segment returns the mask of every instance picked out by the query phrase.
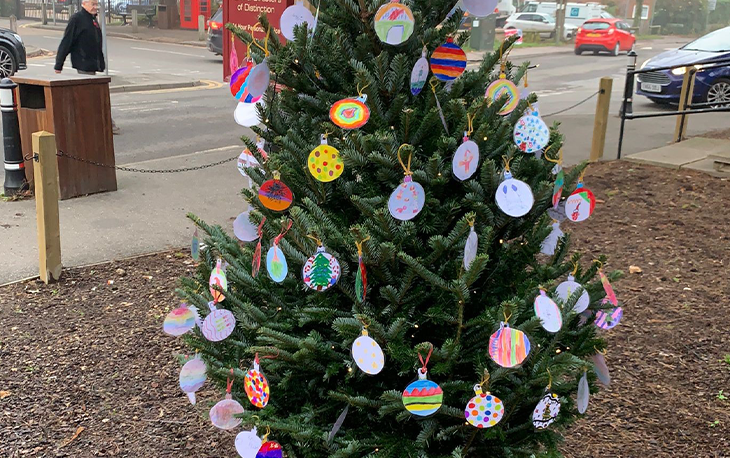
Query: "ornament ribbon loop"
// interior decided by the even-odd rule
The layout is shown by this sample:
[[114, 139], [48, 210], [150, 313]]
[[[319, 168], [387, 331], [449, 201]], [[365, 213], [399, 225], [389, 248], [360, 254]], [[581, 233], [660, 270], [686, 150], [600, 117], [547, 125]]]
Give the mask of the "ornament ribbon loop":
[[230, 395], [233, 383], [233, 380], [234, 370], [232, 367], [230, 370], [230, 375], [227, 380], [227, 384], [226, 393]]
[[266, 217], [264, 216], [261, 222], [258, 227], [257, 232], [259, 240], [262, 236], [262, 234], [263, 226], [266, 220]]
[[424, 374], [427, 370], [427, 366], [433, 351], [433, 346], [431, 343], [430, 349], [426, 358], [424, 362], [424, 360], [419, 350], [419, 353], [418, 351], [419, 359], [422, 365], [422, 370]]
[[402, 144], [399, 148], [397, 152], [397, 156], [401, 166], [404, 170], [404, 175], [409, 176], [413, 174], [410, 169], [412, 156], [412, 151], [409, 151], [407, 162], [407, 166], [404, 162], [401, 157], [401, 150], [406, 147], [412, 146], [407, 144]]
[[318, 237], [311, 235], [307, 235], [307, 237], [315, 241], [316, 242], [318, 247], [322, 247], [323, 246], [322, 242]]
[[279, 235], [278, 234], [274, 240], [273, 245], [278, 245], [281, 240], [292, 226], [293, 223], [292, 220], [288, 220], [288, 224], [285, 229], [284, 227]]
[[358, 251], [358, 256], [361, 257], [362, 257], [363, 251], [363, 245], [366, 241], [370, 240], [370, 236], [367, 237], [359, 242], [356, 241], [355, 243]]

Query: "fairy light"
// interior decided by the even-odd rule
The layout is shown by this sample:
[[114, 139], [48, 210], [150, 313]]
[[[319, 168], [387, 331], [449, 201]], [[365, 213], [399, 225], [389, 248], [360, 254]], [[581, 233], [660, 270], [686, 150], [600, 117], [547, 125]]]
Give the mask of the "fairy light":
[[294, 61], [295, 64], [298, 64], [299, 62], [298, 58], [297, 60], [296, 58]]
[[441, 172], [439, 172], [438, 175], [439, 177], [442, 176]]
[[419, 328], [419, 325], [417, 324], [414, 325], [415, 328]]
[[556, 349], [556, 354], [562, 353], [561, 352], [561, 350], [560, 349]]
[[499, 241], [500, 244], [503, 244], [504, 242], [503, 238], [502, 240], [501, 238]]
[[282, 307], [278, 307], [277, 310], [277, 311], [281, 311], [282, 309]]
[[487, 141], [487, 137], [486, 136], [482, 139], [485, 141]]
[[348, 372], [350, 372], [351, 373], [353, 369], [351, 368], [353, 367], [348, 367]]

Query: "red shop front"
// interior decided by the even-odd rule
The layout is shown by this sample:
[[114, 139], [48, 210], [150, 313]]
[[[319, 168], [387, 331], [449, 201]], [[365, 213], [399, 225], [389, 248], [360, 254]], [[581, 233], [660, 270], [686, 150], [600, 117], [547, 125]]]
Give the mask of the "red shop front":
[[198, 30], [198, 15], [204, 15], [206, 28], [209, 20], [212, 14], [211, 9], [211, 0], [180, 0], [180, 27], [184, 29], [189, 29]]

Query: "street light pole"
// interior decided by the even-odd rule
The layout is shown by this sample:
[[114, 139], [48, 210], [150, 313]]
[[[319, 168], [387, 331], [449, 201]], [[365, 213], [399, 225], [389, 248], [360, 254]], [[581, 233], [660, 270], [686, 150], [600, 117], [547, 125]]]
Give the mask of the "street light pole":
[[103, 0], [99, 2], [99, 11], [97, 17], [101, 16], [100, 24], [102, 35], [102, 42], [103, 52], [105, 63], [105, 68], [104, 73], [107, 77], [109, 74], [109, 61], [107, 49], [106, 21], [106, 18], [104, 4]]

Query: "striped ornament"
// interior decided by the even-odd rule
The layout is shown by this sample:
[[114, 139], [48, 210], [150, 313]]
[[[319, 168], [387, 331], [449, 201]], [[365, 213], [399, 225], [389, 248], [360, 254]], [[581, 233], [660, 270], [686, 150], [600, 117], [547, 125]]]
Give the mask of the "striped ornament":
[[499, 365], [503, 367], [510, 368], [514, 367], [522, 363], [530, 352], [530, 343], [526, 335], [521, 331], [516, 329], [510, 328], [507, 323], [501, 323], [500, 328], [490, 337], [489, 348], [490, 357]]
[[444, 81], [450, 81], [456, 79], [465, 71], [467, 60], [466, 55], [462, 49], [454, 43], [452, 38], [449, 38], [446, 43], [437, 48], [433, 53], [430, 60], [431, 70], [438, 79]]

